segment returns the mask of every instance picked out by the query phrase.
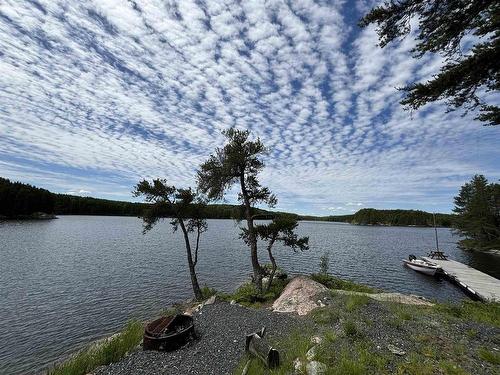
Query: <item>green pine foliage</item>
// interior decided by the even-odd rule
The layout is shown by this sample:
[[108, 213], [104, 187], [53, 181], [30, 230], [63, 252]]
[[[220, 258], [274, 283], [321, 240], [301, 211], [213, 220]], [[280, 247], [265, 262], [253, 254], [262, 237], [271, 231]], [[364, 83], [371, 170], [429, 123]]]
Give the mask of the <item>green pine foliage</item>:
[[[407, 92], [401, 103], [409, 109], [417, 109], [428, 103], [445, 99], [450, 110], [461, 107], [467, 110], [479, 108], [480, 112], [476, 119], [484, 122], [488, 125], [500, 125], [500, 108], [496, 102], [488, 103], [477, 94], [487, 92], [498, 92], [500, 75], [499, 71], [500, 35], [499, 31], [500, 11], [500, 3], [496, 1], [470, 0], [401, 0], [399, 1], [387, 1], [375, 7], [361, 19], [360, 26], [365, 27], [371, 24], [376, 25], [381, 47], [401, 39], [416, 29], [416, 45], [412, 52], [416, 58], [439, 53], [444, 57], [445, 63], [438, 74], [434, 75], [430, 80], [413, 83], [402, 89]], [[417, 27], [412, 27], [412, 21], [418, 21]], [[468, 43], [472, 44], [470, 48], [466, 48]]]
[[454, 227], [465, 239], [461, 241], [461, 245], [465, 248], [470, 249], [481, 249], [500, 248], [500, 184], [496, 183], [489, 183], [485, 176], [481, 175], [475, 175], [470, 182], [463, 185], [455, 199], [455, 205], [454, 212], [458, 215], [454, 223]]

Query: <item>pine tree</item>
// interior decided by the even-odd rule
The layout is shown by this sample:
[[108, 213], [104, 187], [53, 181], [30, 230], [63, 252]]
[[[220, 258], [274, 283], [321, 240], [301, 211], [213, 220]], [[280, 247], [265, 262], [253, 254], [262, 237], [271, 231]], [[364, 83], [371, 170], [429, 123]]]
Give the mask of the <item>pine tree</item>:
[[217, 148], [207, 161], [202, 164], [198, 173], [198, 187], [202, 193], [206, 194], [209, 199], [218, 200], [222, 199], [227, 191], [234, 185], [239, 185], [240, 192], [238, 197], [243, 209], [243, 216], [247, 224], [245, 240], [249, 247], [250, 251], [253, 273], [253, 280], [258, 290], [262, 293], [262, 284], [263, 270], [259, 262], [257, 246], [257, 234], [254, 222], [254, 206], [259, 203], [264, 203], [271, 207], [275, 205], [277, 200], [267, 187], [262, 187], [258, 179], [258, 175], [265, 166], [260, 157], [268, 151], [259, 139], [249, 141], [249, 131], [231, 128], [223, 132], [228, 141], [223, 148]]
[[465, 247], [470, 248], [487, 248], [500, 245], [500, 211], [499, 207], [500, 197], [500, 184], [489, 184], [484, 175], [475, 175], [470, 182], [463, 185], [460, 190], [454, 201], [455, 205], [454, 211], [457, 215], [454, 226], [458, 233], [467, 238], [460, 243]]
[[[413, 51], [415, 57], [420, 58], [431, 53], [441, 53], [447, 61], [436, 76], [426, 82], [416, 82], [404, 88], [406, 96], [401, 103], [410, 109], [417, 109], [427, 103], [446, 98], [450, 110], [462, 107], [469, 110], [479, 107], [481, 113], [475, 118], [489, 125], [500, 125], [500, 107], [496, 104], [489, 104], [480, 99], [476, 93], [483, 91], [499, 91], [500, 84], [500, 2], [492, 0], [392, 0], [374, 8], [360, 20], [360, 27], [376, 24], [381, 48], [409, 34], [412, 18], [418, 19], [417, 44]], [[464, 39], [474, 44], [465, 54], [462, 49]]]

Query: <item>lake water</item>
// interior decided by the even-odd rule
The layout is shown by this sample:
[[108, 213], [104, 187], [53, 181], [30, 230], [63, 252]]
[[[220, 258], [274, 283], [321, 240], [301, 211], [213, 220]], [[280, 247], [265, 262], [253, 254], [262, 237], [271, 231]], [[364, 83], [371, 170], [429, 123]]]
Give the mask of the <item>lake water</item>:
[[[128, 217], [62, 216], [57, 221], [0, 222], [0, 374], [30, 374], [37, 373], [92, 341], [117, 331], [131, 318], [148, 319], [175, 302], [191, 297], [190, 281], [187, 269], [185, 252], [181, 234], [172, 232], [167, 220], [145, 235], [141, 234], [142, 224], [139, 219]], [[279, 264], [290, 273], [310, 273], [318, 270], [319, 257], [328, 250], [330, 256], [330, 272], [341, 277], [391, 291], [413, 293], [440, 300], [458, 300], [465, 298], [461, 291], [449, 283], [418, 274], [402, 266], [401, 260], [410, 254], [423, 255], [435, 246], [433, 229], [423, 228], [373, 227], [324, 222], [301, 222], [299, 226], [300, 235], [310, 235], [310, 251], [296, 253], [278, 246], [275, 251]], [[251, 267], [248, 250], [238, 238], [238, 229], [232, 220], [209, 220], [209, 231], [202, 237], [198, 269], [199, 282], [221, 290], [229, 291], [248, 278]], [[447, 229], [439, 229], [440, 246], [451, 257], [500, 278], [500, 256], [464, 252], [456, 248], [457, 238]], [[263, 252], [260, 259], [267, 259]]]

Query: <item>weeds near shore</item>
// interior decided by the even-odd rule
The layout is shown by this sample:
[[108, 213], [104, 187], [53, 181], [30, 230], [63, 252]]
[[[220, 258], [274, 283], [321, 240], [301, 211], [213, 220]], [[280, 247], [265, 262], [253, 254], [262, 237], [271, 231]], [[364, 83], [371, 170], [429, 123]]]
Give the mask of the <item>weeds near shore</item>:
[[144, 327], [142, 323], [138, 321], [131, 321], [122, 332], [91, 346], [75, 355], [66, 361], [57, 365], [46, 373], [49, 375], [84, 375], [90, 372], [99, 366], [104, 365], [118, 361], [139, 344], [141, 340], [144, 331]]
[[330, 289], [336, 289], [343, 290], [360, 292], [369, 293], [375, 293], [378, 291], [374, 288], [370, 287], [366, 285], [360, 284], [347, 280], [343, 280], [339, 278], [330, 275], [324, 274], [311, 274], [311, 279], [322, 284]]

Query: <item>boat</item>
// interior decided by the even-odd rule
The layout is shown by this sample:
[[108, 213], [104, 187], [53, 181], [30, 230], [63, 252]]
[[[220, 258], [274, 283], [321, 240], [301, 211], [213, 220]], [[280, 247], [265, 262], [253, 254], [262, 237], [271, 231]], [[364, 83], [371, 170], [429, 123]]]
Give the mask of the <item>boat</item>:
[[403, 260], [404, 264], [408, 267], [416, 271], [430, 276], [434, 276], [437, 272], [441, 272], [441, 266], [434, 263], [429, 262], [422, 259], [417, 259], [414, 255], [410, 255], [408, 260]]
[[182, 314], [178, 314], [159, 318], [146, 325], [143, 340], [143, 350], [155, 350], [170, 351], [175, 350], [185, 345], [195, 337], [194, 322], [191, 316]]
[[[433, 276], [437, 273], [441, 273], [442, 269], [440, 265], [427, 261], [423, 259], [418, 259], [413, 255], [409, 255], [409, 260], [403, 260], [404, 264], [410, 268], [418, 272], [428, 275]], [[439, 246], [437, 229], [435, 215], [433, 212], [433, 217], [434, 227], [436, 246], [436, 250], [430, 252], [429, 257], [433, 259], [442, 259], [446, 260], [447, 256], [443, 252], [439, 250]]]

